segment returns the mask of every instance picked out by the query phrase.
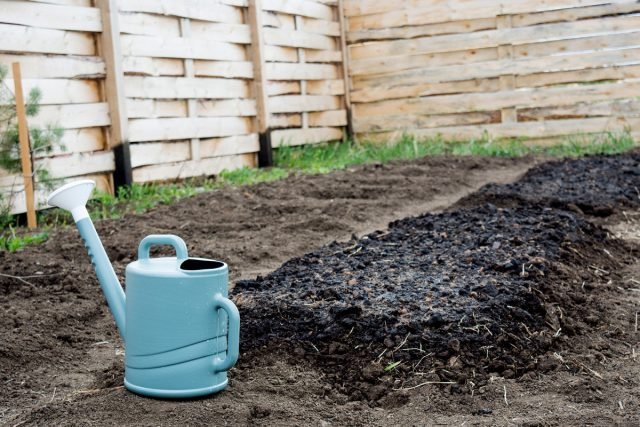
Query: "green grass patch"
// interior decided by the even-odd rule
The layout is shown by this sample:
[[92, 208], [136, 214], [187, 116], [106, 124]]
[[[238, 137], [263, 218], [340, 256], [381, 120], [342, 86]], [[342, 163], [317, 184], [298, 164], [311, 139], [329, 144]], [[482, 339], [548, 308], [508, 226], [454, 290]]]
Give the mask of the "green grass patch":
[[[427, 156], [452, 155], [517, 157], [528, 155], [541, 155], [555, 157], [575, 157], [592, 154], [613, 154], [625, 152], [637, 146], [637, 142], [628, 133], [610, 133], [594, 136], [574, 136], [561, 143], [549, 146], [538, 146], [525, 143], [519, 139], [493, 140], [488, 137], [464, 141], [445, 141], [439, 138], [422, 140], [403, 135], [398, 141], [386, 143], [364, 142], [355, 143], [348, 141], [293, 147], [280, 147], [274, 151], [274, 167], [266, 169], [246, 168], [222, 172], [215, 178], [185, 180], [179, 183], [147, 184], [137, 184], [121, 189], [115, 196], [102, 192], [97, 192], [87, 206], [91, 216], [95, 220], [121, 217], [127, 214], [142, 213], [156, 206], [171, 204], [183, 198], [227, 186], [242, 186], [278, 180], [297, 173], [319, 174], [356, 165], [371, 163], [382, 163], [402, 159], [415, 159]], [[40, 243], [48, 238], [48, 231], [33, 234], [15, 233], [16, 219], [10, 219], [0, 235], [0, 250], [16, 251], [27, 245]], [[72, 223], [71, 215], [59, 208], [38, 212], [39, 223], [45, 230], [58, 226]]]
[[310, 173], [324, 173], [354, 165], [370, 163], [382, 163], [399, 159], [412, 159], [436, 155], [453, 155], [519, 157], [527, 155], [544, 155], [556, 157], [573, 157], [591, 154], [613, 154], [627, 151], [637, 145], [629, 133], [610, 133], [594, 136], [577, 136], [569, 138], [563, 142], [549, 146], [528, 144], [518, 139], [494, 140], [486, 136], [482, 138], [463, 141], [445, 141], [439, 138], [419, 140], [405, 135], [395, 142], [383, 143], [368, 142], [354, 143], [348, 141], [337, 143], [278, 148], [275, 153], [274, 160], [277, 167], [289, 170], [294, 170]]
[[0, 250], [4, 250], [10, 252], [15, 252], [28, 245], [39, 244], [47, 240], [49, 235], [47, 231], [33, 234], [16, 235], [14, 227], [9, 227], [9, 231], [0, 235]]

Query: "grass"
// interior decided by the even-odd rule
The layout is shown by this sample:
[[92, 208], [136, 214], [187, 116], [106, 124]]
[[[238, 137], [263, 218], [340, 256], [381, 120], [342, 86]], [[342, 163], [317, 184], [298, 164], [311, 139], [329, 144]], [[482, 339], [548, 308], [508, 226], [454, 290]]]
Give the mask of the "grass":
[[42, 243], [48, 239], [49, 235], [47, 231], [35, 233], [35, 234], [16, 235], [15, 228], [9, 226], [9, 232], [6, 232], [0, 235], [0, 250], [4, 250], [10, 252], [15, 252], [29, 245]]
[[[528, 145], [517, 139], [497, 141], [486, 137], [465, 141], [450, 142], [439, 139], [420, 140], [404, 136], [394, 143], [378, 143], [370, 142], [354, 143], [347, 141], [336, 143], [277, 148], [274, 154], [274, 167], [266, 169], [244, 168], [220, 173], [215, 179], [194, 179], [168, 184], [136, 184], [120, 190], [116, 196], [101, 192], [96, 193], [87, 206], [92, 218], [96, 220], [121, 217], [126, 214], [142, 213], [158, 205], [171, 204], [182, 198], [227, 186], [241, 186], [283, 179], [291, 174], [302, 173], [317, 174], [368, 163], [383, 163], [399, 159], [414, 159], [426, 156], [441, 155], [461, 155], [515, 157], [530, 155], [542, 155], [556, 157], [575, 157], [592, 154], [614, 154], [627, 151], [638, 145], [627, 132], [623, 133], [608, 133], [597, 136], [572, 137], [561, 143], [548, 146]], [[45, 231], [34, 234], [15, 233], [16, 220], [9, 221], [0, 235], [0, 250], [16, 251], [30, 244], [37, 244], [47, 239], [49, 229], [72, 222], [70, 214], [59, 209], [38, 212], [39, 223]]]

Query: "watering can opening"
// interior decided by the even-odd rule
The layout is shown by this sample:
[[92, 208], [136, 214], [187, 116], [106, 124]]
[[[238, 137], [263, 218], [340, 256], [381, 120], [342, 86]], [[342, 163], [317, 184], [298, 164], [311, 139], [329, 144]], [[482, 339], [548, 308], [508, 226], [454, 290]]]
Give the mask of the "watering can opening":
[[189, 271], [206, 270], [212, 270], [219, 269], [225, 267], [225, 263], [219, 261], [193, 258], [189, 258], [180, 264], [180, 269]]

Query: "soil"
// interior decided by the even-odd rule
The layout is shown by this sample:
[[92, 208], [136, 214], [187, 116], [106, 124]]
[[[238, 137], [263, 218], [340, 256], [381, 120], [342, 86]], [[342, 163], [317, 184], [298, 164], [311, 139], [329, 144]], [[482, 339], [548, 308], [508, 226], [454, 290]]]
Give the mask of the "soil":
[[640, 369], [637, 361], [640, 266], [637, 262], [640, 224], [640, 180], [639, 153], [543, 163], [538, 159], [440, 157], [359, 167], [321, 176], [295, 176], [279, 182], [218, 190], [140, 215], [95, 224], [118, 274], [134, 259], [139, 240], [149, 233], [176, 233], [185, 239], [192, 255], [226, 260], [232, 267], [232, 298], [241, 311], [241, 359], [230, 372], [230, 388], [214, 396], [190, 401], [164, 401], [139, 397], [122, 389], [123, 348], [76, 230], [57, 231], [46, 243], [14, 254], [0, 253], [0, 423], [7, 425], [189, 425], [210, 424], [295, 425], [435, 425], [440, 424], [513, 425], [640, 424]]

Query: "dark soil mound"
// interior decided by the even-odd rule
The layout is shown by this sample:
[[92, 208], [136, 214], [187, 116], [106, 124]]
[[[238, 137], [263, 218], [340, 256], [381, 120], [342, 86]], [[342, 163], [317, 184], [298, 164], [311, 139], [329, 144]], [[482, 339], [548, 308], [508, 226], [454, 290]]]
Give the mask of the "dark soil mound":
[[[619, 242], [608, 240], [605, 231], [570, 212], [535, 206], [499, 209], [492, 205], [406, 219], [392, 223], [388, 231], [375, 233], [347, 243], [334, 243], [299, 258], [292, 259], [270, 275], [235, 285], [234, 296], [241, 304], [242, 331], [245, 350], [276, 342], [288, 342], [298, 356], [305, 354], [320, 361], [323, 369], [356, 398], [364, 391], [369, 399], [378, 399], [389, 387], [367, 387], [367, 382], [378, 383], [385, 367], [406, 378], [464, 384], [472, 388], [493, 373], [510, 378], [536, 368], [544, 372], [554, 365], [535, 359], [540, 354], [591, 324], [597, 323], [602, 312], [592, 291], [595, 271], [607, 273], [618, 268], [626, 255]], [[601, 283], [598, 292], [606, 292], [607, 285]], [[581, 286], [587, 280], [590, 288]]]
[[499, 206], [516, 206], [523, 201], [532, 202], [558, 208], [569, 209], [576, 212], [594, 216], [609, 216], [620, 208], [640, 207], [640, 152], [610, 156], [601, 155], [577, 159], [547, 162], [532, 168], [517, 182], [505, 185], [490, 184], [459, 202], [457, 206], [477, 205], [480, 201], [493, 203]]

